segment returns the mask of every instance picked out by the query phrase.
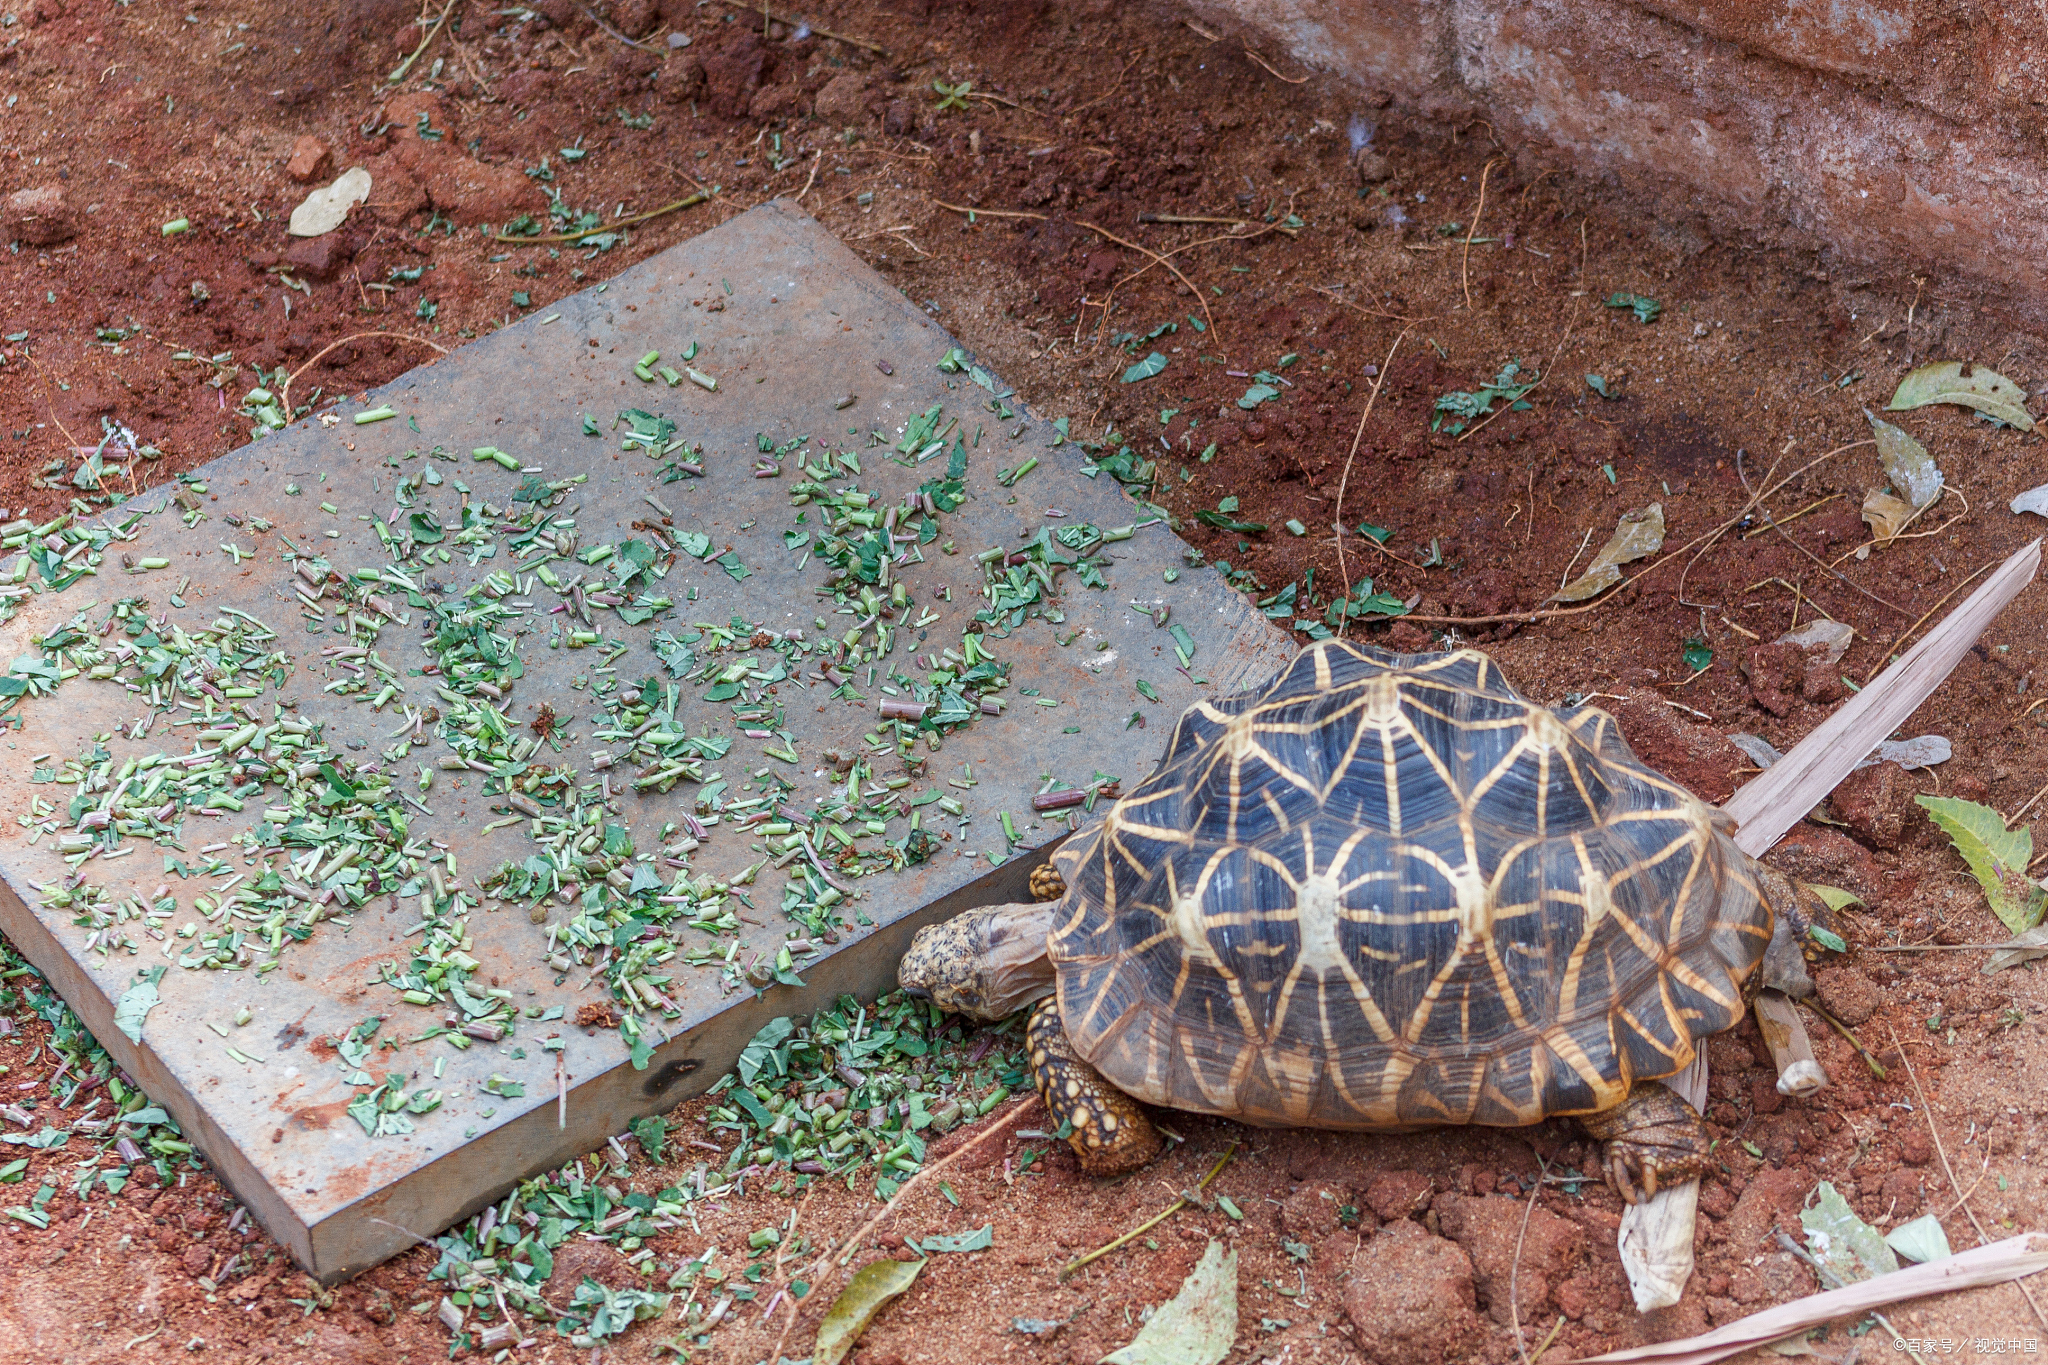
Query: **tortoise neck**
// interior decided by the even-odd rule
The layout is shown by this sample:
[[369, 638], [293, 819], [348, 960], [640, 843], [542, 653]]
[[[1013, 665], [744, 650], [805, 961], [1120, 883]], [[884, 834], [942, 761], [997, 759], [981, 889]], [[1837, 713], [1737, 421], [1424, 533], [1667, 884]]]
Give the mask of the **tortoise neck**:
[[1048, 952], [1048, 939], [1057, 921], [1058, 901], [1001, 905], [975, 913], [980, 917], [973, 930], [976, 956], [983, 965], [984, 998], [991, 1017], [998, 1018], [1053, 993], [1056, 974]]

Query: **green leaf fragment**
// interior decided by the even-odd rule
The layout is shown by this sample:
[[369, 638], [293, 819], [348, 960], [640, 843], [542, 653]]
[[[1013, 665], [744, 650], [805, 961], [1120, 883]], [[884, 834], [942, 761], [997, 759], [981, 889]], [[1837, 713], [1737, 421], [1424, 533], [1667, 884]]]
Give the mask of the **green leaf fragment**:
[[990, 1224], [969, 1232], [949, 1235], [934, 1235], [915, 1243], [916, 1248], [927, 1253], [964, 1253], [989, 1249], [992, 1244], [993, 1226]]
[[839, 1294], [820, 1325], [812, 1355], [812, 1365], [840, 1365], [879, 1312], [911, 1287], [926, 1263], [922, 1260], [909, 1262], [882, 1259], [863, 1267]]
[[1605, 301], [1607, 307], [1619, 309], [1624, 308], [1631, 309], [1639, 323], [1650, 324], [1663, 312], [1663, 305], [1655, 299], [1629, 292], [1614, 292]]
[[1237, 1253], [1225, 1251], [1221, 1243], [1212, 1240], [1175, 1297], [1159, 1307], [1131, 1343], [1103, 1357], [1102, 1365], [1218, 1365], [1228, 1355], [1237, 1333]]
[[2040, 921], [2048, 893], [2024, 874], [2032, 854], [2031, 828], [2008, 829], [2001, 814], [1987, 806], [1957, 798], [1917, 795], [1915, 799], [1943, 831], [1947, 833], [1983, 889], [1993, 913], [2015, 934], [2024, 932]]
[[1991, 418], [2024, 431], [2033, 428], [2034, 420], [2025, 408], [2026, 391], [2019, 385], [1987, 367], [1951, 361], [1922, 366], [1909, 373], [1901, 382], [1887, 406], [1888, 410], [1906, 410], [1930, 404], [1956, 404], [1970, 407]]
[[1168, 358], [1161, 353], [1154, 351], [1144, 359], [1127, 368], [1122, 377], [1121, 383], [1129, 384], [1156, 376], [1167, 367]]
[[160, 965], [141, 971], [139, 979], [123, 993], [116, 1003], [115, 1020], [117, 1026], [131, 1041], [140, 1043], [146, 1015], [159, 1003], [159, 983], [168, 968]]
[[1881, 1234], [1857, 1216], [1833, 1184], [1824, 1180], [1815, 1187], [1810, 1206], [1801, 1211], [1800, 1220], [1814, 1257], [1830, 1268], [1845, 1284], [1898, 1270], [1898, 1259]]

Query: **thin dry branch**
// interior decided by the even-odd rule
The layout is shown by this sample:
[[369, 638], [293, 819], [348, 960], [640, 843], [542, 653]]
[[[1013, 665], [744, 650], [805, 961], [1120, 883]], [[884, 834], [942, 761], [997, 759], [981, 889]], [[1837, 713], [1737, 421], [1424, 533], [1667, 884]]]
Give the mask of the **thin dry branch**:
[[1514, 613], [1475, 617], [1408, 615], [1397, 619], [1430, 624], [1470, 625], [1499, 624], [1513, 622], [1528, 624], [1543, 620], [1575, 615], [1599, 608], [1612, 600], [1620, 589], [1633, 585], [1678, 557], [1698, 547], [1693, 563], [1724, 533], [1739, 523], [1744, 516], [1764, 499], [1821, 462], [1843, 452], [1872, 442], [1865, 440], [1838, 447], [1823, 454], [1752, 497], [1730, 518], [1712, 530], [1666, 554], [1593, 601], [1568, 608], [1546, 608]]
[[448, 349], [425, 338], [402, 332], [384, 331], [371, 331], [349, 335], [329, 344], [293, 371], [279, 388], [280, 405], [288, 415], [292, 410], [290, 404], [290, 389], [295, 380], [331, 352], [343, 346], [359, 340], [384, 337], [408, 341], [427, 346], [443, 355], [449, 354]]
[[817, 25], [771, 13], [765, 5], [757, 5], [751, 0], [721, 0], [730, 7], [761, 14], [766, 22], [781, 22], [793, 28], [805, 23], [813, 34], [873, 52], [886, 57], [888, 51], [879, 44], [833, 31]]
[[[1040, 1102], [1035, 1094], [1012, 1107], [1009, 1113], [991, 1122], [986, 1129], [938, 1161], [923, 1167], [899, 1188], [883, 1208], [849, 1238], [837, 1257], [829, 1247], [810, 1264], [804, 1277], [812, 1283], [814, 1292], [830, 1288], [829, 1277], [836, 1276], [875, 1232], [894, 1215], [912, 1193], [996, 1136], [1013, 1130], [1017, 1123]], [[769, 1357], [778, 1361], [797, 1316], [792, 1301], [792, 1311]]]
[[[1407, 332], [1413, 328], [1411, 323], [1397, 334], [1374, 379], [1372, 391], [1362, 412], [1340, 481], [1334, 515], [1334, 526], [1341, 581], [1347, 604], [1352, 587], [1344, 550], [1345, 529], [1343, 507], [1348, 486], [1348, 478], [1368, 421], [1389, 373], [1394, 356]], [[1351, 619], [1351, 614], [1347, 609], [1340, 620], [1337, 634], [1341, 638]]]
[[1903, 723], [1966, 654], [1999, 611], [2033, 579], [2041, 561], [2041, 540], [2037, 538], [2013, 554], [1970, 598], [1864, 690], [1836, 710], [1784, 758], [1736, 792], [1722, 808], [1740, 823], [1734, 842], [1753, 857], [1758, 856], [1827, 795], [1879, 741]]
[[1738, 1320], [1706, 1334], [1578, 1359], [1572, 1365], [1705, 1365], [1837, 1319], [1854, 1318], [1886, 1304], [2015, 1280], [2048, 1269], [2048, 1234], [2033, 1233], [2016, 1236], [1934, 1262], [1922, 1264], [1793, 1301]]
[[[1149, 257], [1156, 263], [1165, 266], [1195, 296], [1202, 306], [1209, 331], [1221, 350], [1222, 342], [1206, 299], [1178, 267], [1165, 257], [1091, 222], [1077, 220], [1075, 225], [1124, 247]], [[981, 216], [1046, 221], [1049, 215], [1023, 211], [1003, 211], [956, 205], [932, 198], [930, 202], [946, 210], [974, 217]]]
[[1298, 78], [1289, 78], [1280, 73], [1255, 50], [1247, 45], [1244, 49], [1245, 55], [1270, 74], [1288, 84], [1297, 85], [1305, 83], [1310, 79], [1310, 75], [1305, 75]]
[[[1981, 1249], [1989, 1244], [1989, 1238], [1982, 1223], [1968, 1203], [1968, 1195], [1960, 1185], [1933, 1116], [1930, 1104], [1906, 1049], [1900, 1044], [1895, 1031], [1887, 1025], [1896, 1052], [1904, 1064], [1920, 1104], [1920, 1110], [1950, 1185], [1957, 1193], [1959, 1203], [1978, 1235]], [[2042, 1327], [2048, 1327], [2048, 1316], [2027, 1285], [2020, 1283], [2019, 1288]]]

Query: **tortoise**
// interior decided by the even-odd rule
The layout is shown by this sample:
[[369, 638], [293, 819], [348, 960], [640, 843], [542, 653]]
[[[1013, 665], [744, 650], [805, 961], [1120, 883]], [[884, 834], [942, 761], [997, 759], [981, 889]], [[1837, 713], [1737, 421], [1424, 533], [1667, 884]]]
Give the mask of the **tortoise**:
[[1191, 706], [1178, 721], [1160, 766], [1031, 874], [1036, 903], [980, 907], [919, 931], [899, 967], [899, 984], [948, 1010], [991, 1021], [1033, 1004], [1025, 1033], [1036, 1087], [1088, 1173], [1113, 1176], [1143, 1166], [1163, 1143], [1138, 1103], [1223, 1116], [1254, 1125], [1396, 1132], [1437, 1125], [1523, 1126], [1568, 1116], [1604, 1145], [1603, 1172], [1631, 1204], [1704, 1170], [1709, 1143], [1700, 1114], [1659, 1080], [1687, 1068], [1703, 1038], [1736, 1024], [1760, 982], [1809, 995], [1801, 947], [1817, 898], [1734, 847], [1732, 819], [1635, 757], [1610, 714], [1588, 704], [1557, 711], [1527, 700], [1476, 650], [1402, 656], [1330, 639], [1309, 646], [1264, 687]]

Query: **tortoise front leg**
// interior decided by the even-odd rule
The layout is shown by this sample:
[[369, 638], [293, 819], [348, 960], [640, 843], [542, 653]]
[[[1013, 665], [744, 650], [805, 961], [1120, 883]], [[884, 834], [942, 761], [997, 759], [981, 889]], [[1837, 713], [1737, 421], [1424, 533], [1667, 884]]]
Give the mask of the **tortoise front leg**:
[[1580, 1124], [1591, 1137], [1605, 1142], [1604, 1163], [1608, 1180], [1629, 1204], [1643, 1204], [1662, 1188], [1701, 1178], [1707, 1168], [1710, 1139], [1701, 1116], [1688, 1102], [1659, 1082], [1638, 1083], [1621, 1105], [1605, 1112], [1580, 1116]]
[[1140, 1168], [1158, 1155], [1164, 1141], [1133, 1099], [1108, 1084], [1098, 1071], [1077, 1055], [1065, 1033], [1055, 999], [1045, 999], [1035, 1007], [1027, 1023], [1027, 1041], [1035, 1084], [1055, 1122], [1071, 1127], [1068, 1140], [1086, 1173], [1098, 1176], [1122, 1175]]

